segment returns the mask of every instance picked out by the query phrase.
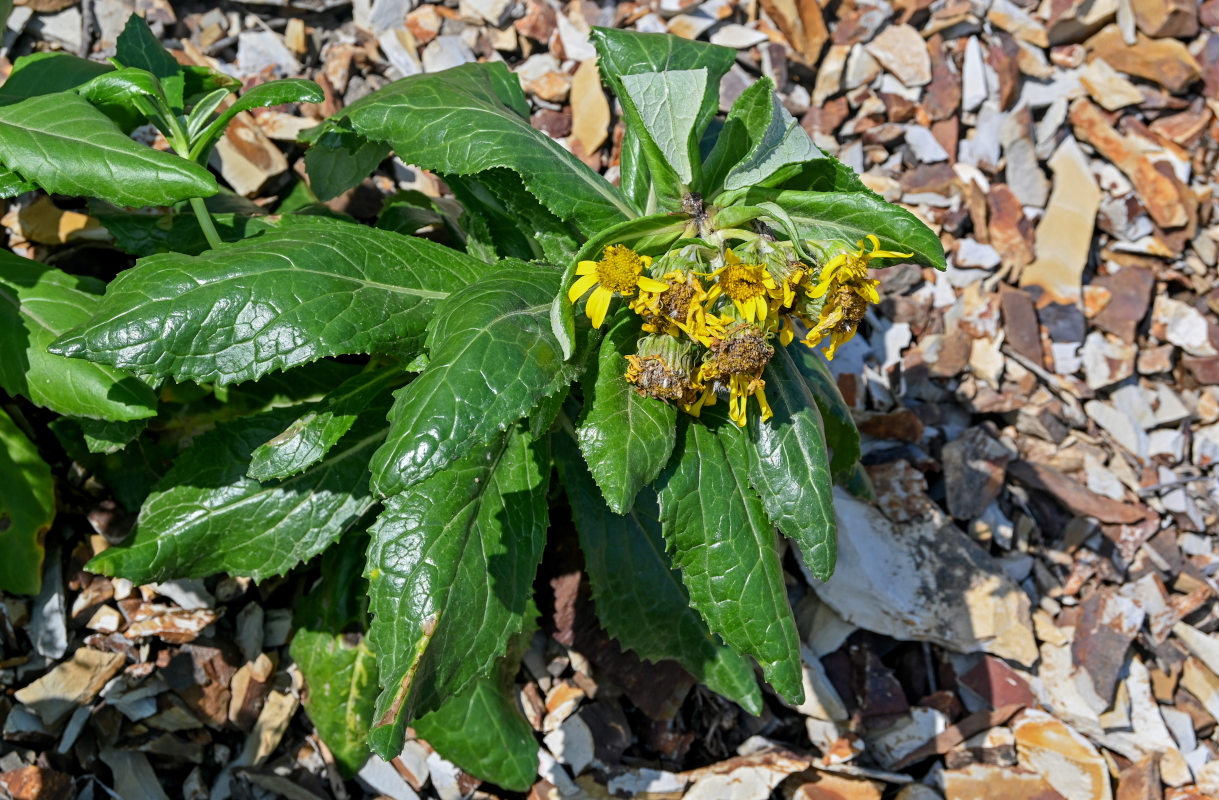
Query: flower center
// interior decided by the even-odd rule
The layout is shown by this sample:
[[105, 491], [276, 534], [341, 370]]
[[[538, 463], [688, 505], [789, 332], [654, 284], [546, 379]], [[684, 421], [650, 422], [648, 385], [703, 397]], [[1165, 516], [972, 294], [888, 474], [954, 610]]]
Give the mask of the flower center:
[[834, 301], [842, 310], [842, 318], [837, 327], [842, 333], [854, 330], [863, 319], [867, 312], [868, 301], [848, 286], [838, 288]]
[[611, 245], [605, 249], [602, 259], [597, 263], [596, 272], [599, 285], [607, 290], [619, 292], [625, 296], [633, 293], [637, 285], [638, 277], [642, 270], [643, 263], [639, 255], [623, 245]]
[[724, 293], [735, 301], [743, 302], [765, 294], [766, 288], [764, 284], [763, 265], [739, 263], [728, 266], [721, 274], [718, 279]]
[[661, 314], [671, 319], [684, 321], [689, 313], [690, 305], [695, 293], [694, 287], [685, 281], [678, 283], [670, 281], [669, 287], [660, 297], [660, 305], [659, 310]]
[[774, 348], [767, 343], [765, 336], [758, 327], [743, 322], [733, 327], [724, 338], [716, 339], [711, 346], [709, 359], [703, 364], [703, 378], [722, 381], [729, 375], [759, 375], [774, 354]]

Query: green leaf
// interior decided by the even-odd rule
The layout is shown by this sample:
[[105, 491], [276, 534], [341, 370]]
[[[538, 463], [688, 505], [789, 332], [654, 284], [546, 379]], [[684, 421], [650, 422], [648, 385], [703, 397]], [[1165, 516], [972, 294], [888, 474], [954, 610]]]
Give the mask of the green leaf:
[[713, 147], [705, 160], [702, 179], [697, 188], [709, 199], [715, 196], [729, 172], [747, 155], [769, 123], [772, 115], [770, 98], [773, 84], [764, 76], [743, 91], [731, 107]]
[[305, 155], [306, 170], [310, 180], [310, 186], [320, 200], [325, 201], [336, 197], [359, 183], [389, 155], [390, 147], [382, 141], [370, 141], [351, 129], [350, 121], [331, 118], [319, 131]]
[[232, 93], [240, 89], [242, 85], [241, 81], [207, 66], [187, 65], [182, 67], [185, 82], [184, 97], [187, 106], [200, 102], [204, 97], [218, 89], [225, 89]]
[[291, 103], [309, 102], [318, 103], [324, 99], [324, 94], [320, 86], [311, 80], [299, 79], [282, 79], [261, 84], [247, 91], [238, 98], [202, 131], [191, 143], [191, 158], [201, 158], [222, 134], [227, 126], [237, 114], [255, 108]]
[[627, 367], [625, 355], [634, 353], [640, 332], [638, 319], [632, 315], [622, 315], [602, 340], [598, 359], [591, 367], [582, 383], [585, 391], [585, 404], [577, 424], [580, 448], [593, 476], [613, 513], [624, 514], [633, 507], [636, 494], [641, 487], [652, 482], [668, 462], [674, 446], [677, 411], [675, 407], [655, 399], [640, 396], [623, 376]]
[[138, 144], [125, 136], [105, 114], [81, 97], [69, 92], [34, 97], [0, 108], [0, 162], [49, 192], [77, 196], [93, 196], [126, 206], [168, 205], [180, 200], [216, 194], [216, 179], [204, 168], [173, 155]]
[[375, 489], [383, 496], [394, 495], [432, 475], [493, 438], [574, 377], [573, 369], [564, 364], [558, 344], [547, 322], [547, 311], [557, 288], [557, 270], [505, 260], [490, 277], [452, 295], [437, 312], [429, 337], [430, 363], [416, 379], [395, 393], [388, 439], [371, 461]]
[[803, 702], [799, 642], [780, 564], [775, 531], [746, 476], [749, 460], [746, 435], [729, 422], [714, 430], [683, 415], [679, 420], [678, 443], [671, 463], [658, 481], [661, 523], [671, 556], [690, 595], [692, 604], [713, 631], [738, 652], [755, 657], [771, 685], [793, 704]]
[[36, 448], [4, 411], [0, 408], [0, 483], [5, 488], [0, 494], [0, 551], [5, 555], [0, 560], [0, 592], [36, 595], [40, 592], [45, 537], [55, 519], [56, 511], [53, 479], [50, 468], [42, 459]]
[[111, 421], [83, 418], [77, 418], [87, 448], [91, 453], [112, 454], [122, 450], [142, 433], [148, 426], [150, 418], [124, 421]]
[[597, 260], [606, 247], [613, 244], [623, 244], [643, 254], [662, 254], [679, 239], [691, 224], [690, 216], [683, 214], [662, 213], [629, 220], [601, 231], [586, 241], [577, 254], [567, 265], [559, 285], [560, 290], [551, 303], [550, 315], [551, 329], [562, 347], [564, 359], [570, 359], [575, 351], [575, 323], [573, 305], [568, 299], [566, 289], [572, 285], [579, 260]]
[[324, 399], [297, 418], [283, 431], [254, 450], [247, 475], [261, 481], [284, 478], [301, 471], [322, 458], [354, 424], [361, 413], [396, 385], [406, 381], [404, 373], [395, 367], [360, 373], [339, 386]]
[[662, 198], [670, 200], [672, 209], [679, 208], [684, 190], [697, 179], [701, 166], [697, 150], [698, 140], [694, 132], [708, 78], [707, 68], [689, 70], [672, 70], [621, 75], [620, 80], [625, 94], [620, 97], [625, 111], [628, 105], [632, 108], [631, 115], [639, 120], [643, 150], [653, 182]]
[[35, 189], [35, 185], [25, 180], [18, 174], [0, 165], [0, 199], [7, 199]]
[[476, 777], [514, 791], [527, 792], [537, 776], [539, 748], [530, 724], [521, 711], [516, 698], [515, 677], [536, 626], [537, 611], [530, 602], [527, 623], [509, 645], [508, 652], [487, 675], [476, 678], [466, 690], [449, 698], [436, 710], [414, 721], [416, 734], [457, 766]]
[[624, 134], [620, 158], [620, 189], [632, 203], [639, 214], [653, 213], [653, 209], [648, 208], [650, 184], [647, 166], [644, 160], [642, 139], [631, 128], [627, 128]]
[[800, 171], [780, 185], [780, 189], [798, 191], [827, 192], [857, 192], [880, 197], [863, 183], [855, 171], [831, 154], [823, 152], [823, 157], [809, 161], [801, 167]]
[[336, 117], [348, 121], [366, 139], [388, 142], [402, 159], [421, 168], [456, 174], [470, 174], [502, 166], [514, 170], [543, 205], [588, 235], [634, 215], [634, 211], [618, 190], [547, 135], [531, 127], [528, 116], [511, 107], [520, 94], [519, 86], [511, 87], [516, 80], [502, 63], [467, 64], [437, 73], [417, 75], [401, 79], [343, 109]]
[[806, 565], [819, 580], [827, 580], [832, 573], [836, 558], [836, 520], [833, 504], [833, 482], [821, 415], [813, 393], [794, 363], [786, 347], [779, 346], [764, 373], [766, 395], [775, 416], [763, 423], [760, 414], [750, 415], [748, 475], [771, 521], [785, 534], [798, 544]]
[[913, 214], [874, 195], [854, 192], [810, 192], [782, 191], [774, 194], [773, 201], [787, 211], [801, 236], [808, 239], [834, 242], [854, 250], [858, 241], [873, 233], [880, 239], [880, 249], [914, 253], [908, 261], [942, 270], [946, 269], [943, 247], [937, 235]]
[[103, 73], [76, 88], [75, 92], [97, 106], [103, 106], [113, 104], [130, 104], [133, 99], [139, 97], [149, 97], [166, 104], [164, 92], [155, 75], [143, 69], [132, 67], [123, 68]]
[[[158, 210], [142, 211], [127, 211], [98, 203], [91, 208], [91, 212], [114, 238], [117, 246], [125, 252], [138, 258], [170, 252], [196, 256], [211, 248], [198, 222], [198, 217], [188, 208], [177, 208], [165, 214]], [[210, 215], [220, 237], [224, 242], [237, 242], [269, 227], [263, 216], [244, 213], [214, 212]]]
[[176, 60], [163, 46], [142, 17], [132, 13], [117, 40], [115, 56], [117, 61], [124, 67], [134, 67], [146, 70], [156, 76], [164, 90], [170, 109], [181, 111], [184, 103], [185, 80], [182, 69]]
[[584, 464], [571, 436], [554, 436], [556, 466], [569, 500], [601, 626], [625, 647], [648, 661], [675, 660], [700, 682], [757, 716], [763, 711], [762, 697], [750, 664], [736, 652], [717, 641], [693, 607], [680, 576], [666, 556], [654, 491], [644, 487], [625, 516], [610, 512]]
[[478, 676], [489, 672], [524, 623], [537, 565], [541, 559], [548, 521], [546, 497], [550, 458], [543, 443], [531, 443], [523, 432], [515, 431], [445, 469], [425, 482], [385, 500], [385, 509], [372, 528], [368, 562], [371, 609], [374, 615], [370, 637], [378, 658], [381, 692], [370, 737], [374, 751], [388, 760], [399, 754], [407, 725], [417, 716], [438, 709], [448, 697], [464, 692]]
[[706, 67], [708, 77], [702, 93], [693, 133], [696, 142], [719, 109], [719, 83], [735, 61], [736, 50], [664, 34], [639, 33], [628, 30], [594, 27], [589, 38], [599, 54], [598, 66], [604, 79], [621, 101], [625, 93], [621, 80], [622, 76], [651, 72], [658, 73], [675, 70], [695, 70]]
[[848, 482], [861, 456], [860, 435], [846, 402], [822, 354], [810, 347], [788, 348], [787, 353], [815, 399], [824, 424], [825, 439], [831, 451], [830, 466], [835, 482], [842, 483]]
[[493, 244], [501, 257], [528, 260], [543, 260], [553, 264], [565, 264], [573, 258], [580, 245], [576, 230], [546, 209], [527, 191], [524, 184], [516, 174], [506, 169], [494, 169], [471, 176], [444, 175], [443, 178], [468, 214], [474, 213], [483, 217]]
[[43, 52], [27, 55], [17, 59], [8, 80], [0, 87], [0, 106], [12, 104], [31, 97], [58, 93], [73, 89], [100, 75], [114, 70], [112, 66], [60, 52]]
[[209, 117], [232, 92], [228, 87], [218, 88], [204, 96], [194, 105], [186, 120], [185, 131], [188, 141], [194, 142], [207, 123]]
[[333, 355], [378, 351], [407, 360], [417, 353], [437, 303], [454, 290], [477, 278], [486, 268], [482, 262], [425, 240], [322, 217], [283, 217], [278, 230], [194, 256], [167, 253], [143, 259], [112, 281], [92, 320], [56, 341], [53, 352], [129, 368], [139, 373], [229, 384]]
[[327, 458], [290, 479], [262, 484], [246, 475], [252, 451], [284, 428], [301, 413], [299, 407], [286, 407], [236, 419], [198, 437], [192, 446], [184, 451], [141, 507], [134, 533], [123, 546], [107, 549], [89, 562], [88, 570], [142, 583], [180, 578], [205, 577], [221, 571], [258, 579], [281, 574], [322, 551], [358, 522], [375, 502], [368, 492], [367, 459], [384, 438], [384, 427], [374, 415], [357, 423]]
[[133, 375], [114, 368], [66, 359], [48, 352], [47, 347], [57, 336], [88, 319], [101, 304], [102, 283], [91, 279], [74, 276], [0, 250], [0, 388], [12, 395], [24, 396], [35, 404], [65, 415], [113, 420], [129, 420], [149, 417], [155, 414], [157, 400], [153, 389]]
[[321, 559], [321, 579], [302, 598], [294, 614], [295, 631], [289, 651], [305, 678], [307, 690], [303, 695], [304, 706], [320, 736], [332, 753], [341, 772], [348, 780], [359, 770], [370, 754], [367, 739], [378, 689], [375, 655], [366, 640], [366, 583], [362, 576], [368, 537], [353, 532], [325, 552]]

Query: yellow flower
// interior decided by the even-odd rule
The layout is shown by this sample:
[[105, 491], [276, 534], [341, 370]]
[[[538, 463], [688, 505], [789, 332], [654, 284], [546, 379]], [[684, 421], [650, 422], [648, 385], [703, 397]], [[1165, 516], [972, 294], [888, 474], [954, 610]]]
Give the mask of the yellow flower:
[[745, 427], [747, 419], [747, 403], [749, 395], [755, 396], [758, 400], [761, 410], [761, 418], [764, 422], [773, 416], [773, 412], [769, 405], [764, 391], [765, 381], [758, 377], [746, 375], [732, 375], [729, 382], [730, 395], [729, 406], [729, 416], [738, 427]]
[[586, 314], [592, 322], [594, 328], [600, 328], [608, 309], [610, 301], [615, 293], [631, 297], [637, 288], [648, 291], [658, 292], [668, 288], [666, 284], [640, 273], [651, 266], [652, 260], [650, 256], [641, 256], [623, 245], [611, 245], [606, 248], [600, 261], [582, 261], [578, 263], [576, 273], [580, 278], [573, 284], [568, 293], [569, 301], [574, 303], [591, 289], [592, 293], [586, 305]]
[[766, 319], [770, 311], [770, 299], [782, 297], [782, 291], [777, 285], [764, 264], [743, 263], [731, 249], [725, 255], [726, 264], [713, 273], [717, 281], [708, 292], [707, 301], [709, 305], [722, 295], [729, 296], [744, 321], [760, 323]]
[[874, 235], [868, 235], [867, 240], [871, 245], [871, 251], [865, 250], [864, 239], [858, 242], [859, 251], [840, 253], [823, 266], [818, 284], [808, 293], [810, 298], [826, 297], [817, 322], [803, 342], [810, 347], [816, 346], [828, 333], [831, 343], [825, 352], [827, 360], [832, 360], [837, 349], [852, 338], [866, 313], [868, 303], [879, 303], [879, 295], [876, 288], [880, 281], [868, 278], [868, 262], [875, 258], [908, 258], [914, 254], [879, 249], [879, 239]]
[[631, 305], [632, 310], [643, 318], [642, 331], [650, 333], [664, 333], [678, 338], [684, 333], [694, 340], [706, 344], [710, 342], [707, 330], [706, 311], [703, 305], [707, 297], [707, 292], [694, 273], [685, 273], [674, 269], [663, 276], [665, 290], [658, 291], [641, 290], [639, 296]]
[[757, 396], [764, 422], [773, 415], [764, 393], [765, 382], [761, 377], [762, 372], [774, 353], [774, 348], [767, 343], [768, 334], [753, 324], [736, 321], [712, 342], [708, 358], [699, 369], [699, 380], [706, 388], [699, 404], [714, 404], [714, 388], [728, 388], [730, 405], [729, 416], [736, 425], [743, 427], [747, 419], [746, 409], [749, 396]]

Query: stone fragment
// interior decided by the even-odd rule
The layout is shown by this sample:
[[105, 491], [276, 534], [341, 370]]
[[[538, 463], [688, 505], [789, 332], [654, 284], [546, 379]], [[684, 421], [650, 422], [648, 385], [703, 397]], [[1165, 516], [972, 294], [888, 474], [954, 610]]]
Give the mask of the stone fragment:
[[1135, 20], [1139, 30], [1153, 38], [1164, 38], [1168, 37], [1186, 40], [1192, 39], [1198, 32], [1199, 4], [1194, 0], [1133, 0], [1132, 4]]
[[[1182, 364], [1195, 381], [1202, 385], [1209, 386], [1219, 385], [1219, 356], [1201, 358], [1185, 354], [1182, 358]], [[1162, 373], [1171, 369], [1171, 346], [1165, 346], [1169, 351], [1167, 358], [1167, 366], [1157, 370]], [[1155, 365], [1160, 366], [1161, 362], [1156, 361]]]
[[1134, 374], [1137, 349], [1134, 345], [1112, 340], [1099, 331], [1094, 331], [1086, 337], [1081, 353], [1087, 386], [1094, 390], [1105, 388], [1122, 381]]
[[1181, 675], [1180, 686], [1197, 700], [1212, 717], [1219, 719], [1219, 676], [1204, 665], [1197, 658], [1186, 658]]
[[217, 143], [210, 159], [236, 193], [248, 197], [256, 195], [269, 180], [287, 171], [289, 165], [283, 153], [262, 131], [253, 117], [247, 112], [241, 112], [232, 119], [223, 135]]
[[834, 499], [841, 529], [854, 531], [849, 540], [844, 538], [835, 573], [829, 582], [811, 581], [819, 598], [852, 624], [899, 639], [931, 641], [958, 652], [986, 652], [1021, 663], [1032, 663], [1037, 657], [1028, 611], [1029, 599], [982, 549], [952, 524], [928, 500], [923, 517], [895, 526], [872, 507], [837, 489]]
[[1111, 701], [1117, 686], [1119, 676], [1125, 664], [1127, 651], [1142, 626], [1145, 616], [1143, 608], [1132, 600], [1110, 589], [1101, 589], [1092, 593], [1081, 605], [1081, 612], [1072, 646], [1072, 658], [1085, 671], [1098, 695], [1107, 701]]
[[1100, 57], [1118, 71], [1157, 83], [1172, 93], [1180, 93], [1190, 84], [1201, 77], [1202, 70], [1198, 62], [1182, 42], [1172, 38], [1152, 39], [1139, 32], [1135, 45], [1127, 45], [1118, 26], [1110, 24], [1087, 40], [1085, 44], [1090, 57]]
[[1086, 738], [1063, 722], [1042, 711], [1028, 710], [1013, 725], [1020, 765], [1025, 768], [1038, 773], [1060, 794], [1067, 800], [1109, 800], [1112, 796], [1107, 765], [1104, 759]]
[[911, 148], [916, 160], [922, 163], [934, 163], [949, 160], [949, 154], [941, 144], [935, 138], [930, 129], [921, 125], [913, 124], [905, 127], [905, 142]]
[[544, 0], [526, 0], [524, 16], [514, 21], [514, 26], [518, 33], [543, 44], [548, 43], [557, 28], [557, 15], [554, 7]]
[[975, 694], [992, 708], [996, 709], [1012, 705], [1028, 708], [1036, 707], [1036, 700], [1025, 677], [1019, 673], [1002, 660], [989, 656], [983, 656], [974, 667], [960, 676], [960, 683]]
[[736, 23], [732, 23], [717, 29], [709, 38], [711, 44], [738, 49], [748, 49], [768, 40], [767, 33]]
[[0, 773], [0, 788], [6, 791], [13, 800], [70, 800], [74, 793], [72, 780], [70, 775], [32, 765]]
[[439, 34], [444, 19], [438, 12], [435, 5], [429, 4], [423, 4], [408, 13], [405, 20], [406, 29], [412, 34], [418, 46], [425, 45], [432, 41]]
[[961, 90], [961, 106], [963, 111], [972, 111], [977, 109], [985, 100], [988, 95], [985, 66], [982, 49], [976, 37], [969, 37], [965, 49], [962, 67]]
[[1011, 108], [1017, 97], [1021, 83], [1020, 58], [1020, 48], [1013, 37], [1001, 31], [995, 31], [992, 36], [994, 42], [987, 50], [987, 62], [998, 79], [998, 96], [1000, 108], [1006, 110]]
[[1086, 67], [1080, 77], [1080, 81], [1094, 101], [1109, 111], [1115, 111], [1127, 106], [1140, 104], [1143, 100], [1143, 95], [1136, 86], [1111, 67], [1103, 58], [1095, 58]]
[[948, 510], [956, 519], [971, 520], [980, 516], [997, 497], [1002, 486], [1006, 464], [1016, 455], [988, 434], [984, 428], [975, 427], [943, 446], [942, 457]]
[[1072, 479], [1051, 467], [1020, 459], [1008, 464], [1008, 475], [1029, 487], [1049, 493], [1071, 512], [1077, 515], [1094, 517], [1103, 522], [1132, 524], [1143, 520], [1147, 515], [1146, 507], [1136, 504], [1122, 503], [1098, 495]]
[[776, 747], [772, 747], [744, 756], [737, 756], [716, 764], [680, 773], [693, 784], [683, 796], [683, 800], [718, 800], [726, 797], [739, 798], [743, 800], [766, 800], [777, 785], [790, 775], [808, 769], [813, 759]]
[[1022, 270], [1020, 287], [1039, 286], [1057, 303], [1077, 304], [1081, 297], [1081, 278], [1091, 250], [1092, 233], [1101, 195], [1086, 158], [1073, 138], [1066, 138], [1048, 162], [1054, 174], [1054, 185], [1046, 211], [1036, 230], [1036, 247], [1037, 259]]
[[932, 81], [930, 58], [926, 44], [916, 29], [909, 25], [900, 24], [889, 26], [865, 46], [869, 53], [888, 71], [896, 77], [907, 87], [924, 86]]
[[1043, 49], [1049, 47], [1049, 40], [1044, 25], [1019, 6], [1009, 0], [994, 0], [987, 12], [987, 20], [997, 27], [1030, 44]]
[[14, 693], [15, 699], [29, 708], [49, 726], [56, 726], [78, 707], [90, 704], [106, 683], [121, 669], [125, 659], [124, 655], [80, 647], [70, 659], [59, 664], [51, 671]]
[[813, 66], [818, 63], [823, 46], [829, 37], [821, 7], [815, 0], [762, 0], [762, 7], [779, 28], [798, 59], [803, 61], [806, 65]]
[[477, 58], [473, 51], [460, 35], [440, 35], [422, 50], [421, 58], [423, 70], [428, 73], [437, 72], [452, 68], [462, 64], [476, 62]]
[[[842, 88], [851, 91], [872, 83], [882, 70], [881, 65], [868, 52], [862, 44], [856, 43], [851, 45], [842, 79]], [[933, 119], [938, 118], [933, 115]]]
[[279, 34], [269, 30], [243, 31], [238, 37], [236, 67], [245, 76], [264, 76], [283, 77], [299, 75], [302, 67]]
[[1049, 6], [1047, 24], [1047, 36], [1051, 45], [1064, 45], [1081, 41], [1115, 19], [1119, 4], [1118, 0], [1069, 0]]
[[1197, 309], [1186, 303], [1157, 293], [1152, 310], [1153, 335], [1181, 348], [1191, 355], [1199, 357], [1211, 357], [1219, 354], [1210, 338], [1207, 318]]
[[1006, 164], [1004, 172], [1006, 184], [1016, 196], [1022, 205], [1044, 208], [1049, 195], [1050, 184], [1041, 169], [1030, 134], [1031, 118], [1028, 109], [1021, 109], [1007, 116], [1001, 128], [1001, 138]]
[[572, 78], [571, 91], [572, 135], [580, 145], [585, 155], [596, 153], [606, 141], [611, 117], [609, 104], [602, 87], [596, 60], [588, 60], [580, 64]]
[[1147, 313], [1155, 280], [1151, 270], [1133, 266], [1121, 269], [1117, 273], [1096, 278], [1091, 285], [1105, 289], [1109, 294], [1109, 301], [1092, 319], [1093, 324], [1102, 330], [1114, 334], [1127, 344], [1134, 344], [1136, 329]]
[[947, 715], [937, 709], [920, 706], [916, 706], [890, 724], [883, 727], [870, 729], [866, 738], [867, 750], [882, 769], [893, 769], [897, 763], [928, 741], [945, 731], [950, 723]]
[[819, 770], [813, 770], [800, 776], [801, 783], [788, 795], [783, 795], [791, 800], [881, 800], [885, 787], [883, 782], [864, 777]]
[[1062, 796], [1051, 787], [1040, 774], [1027, 770], [987, 764], [971, 764], [963, 769], [953, 770], [944, 770], [941, 774], [945, 800], [987, 800], [1000, 797], [1006, 800], [1063, 800]]
[[558, 60], [551, 53], [540, 53], [531, 56], [516, 68], [516, 73], [525, 91], [533, 94], [540, 99], [550, 102], [565, 102], [572, 87], [573, 78], [562, 70]]
[[1092, 103], [1082, 98], [1074, 102], [1070, 109], [1070, 119], [1076, 134], [1079, 138], [1090, 143], [1129, 178], [1151, 216], [1161, 227], [1178, 227], [1188, 223], [1189, 215], [1175, 182], [1157, 169], [1146, 155], [1138, 150], [1137, 146], [1115, 130]]
[[547, 748], [559, 762], [569, 767], [573, 775], [578, 776], [594, 759], [594, 735], [586, 722], [577, 715], [568, 718], [556, 729], [545, 735], [544, 742]]
[[852, 49], [850, 45], [830, 45], [820, 63], [811, 96], [812, 106], [822, 106], [827, 100], [840, 92], [842, 88], [843, 74], [848, 56]]
[[987, 221], [989, 242], [1000, 255], [1001, 264], [1008, 269], [1018, 271], [1034, 260], [1034, 234], [1032, 225], [1025, 215], [1019, 199], [1006, 184], [992, 184], [986, 198], [988, 212]]

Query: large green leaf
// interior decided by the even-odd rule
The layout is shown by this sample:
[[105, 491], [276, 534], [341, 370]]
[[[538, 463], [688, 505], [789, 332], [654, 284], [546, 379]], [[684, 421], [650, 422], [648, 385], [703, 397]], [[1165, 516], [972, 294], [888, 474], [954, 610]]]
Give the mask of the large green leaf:
[[280, 433], [254, 450], [247, 475], [261, 481], [284, 478], [301, 471], [322, 458], [354, 424], [360, 414], [365, 413], [370, 405], [386, 395], [390, 389], [406, 381], [406, 375], [398, 368], [385, 368], [360, 373], [341, 384], [318, 403], [312, 406]]
[[429, 241], [341, 221], [317, 217], [283, 218], [280, 230], [193, 256], [169, 253], [145, 258], [113, 281], [92, 320], [56, 341], [53, 352], [126, 367], [140, 373], [229, 384], [332, 355], [378, 351], [409, 360], [423, 343], [426, 327], [439, 301], [485, 272], [486, 264]]
[[521, 711], [516, 698], [515, 677], [536, 626], [536, 609], [530, 604], [527, 623], [511, 642], [507, 653], [488, 674], [477, 678], [462, 692], [447, 699], [439, 709], [417, 719], [413, 723], [417, 736], [425, 740], [443, 756], [477, 778], [520, 792], [528, 791], [537, 776], [539, 748], [532, 727]]
[[[199, 255], [211, 247], [198, 223], [198, 217], [188, 208], [176, 208], [166, 212], [127, 212], [106, 204], [94, 203], [91, 212], [114, 238], [117, 246], [128, 254], [138, 258], [170, 252], [192, 255]], [[229, 212], [214, 213], [210, 215], [222, 241], [236, 242], [269, 227], [263, 216]]]
[[829, 580], [836, 560], [836, 520], [833, 504], [833, 481], [821, 414], [813, 394], [785, 347], [779, 346], [765, 372], [765, 391], [774, 415], [769, 421], [761, 421], [761, 414], [751, 415], [749, 422], [748, 474], [772, 522], [785, 534], [797, 542], [807, 567], [819, 580]]
[[619, 183], [620, 189], [633, 204], [637, 212], [641, 214], [651, 213], [653, 209], [648, 209], [648, 200], [650, 183], [647, 169], [642, 150], [642, 139], [629, 127], [624, 133], [620, 157], [620, 176]]
[[464, 691], [477, 676], [488, 673], [524, 622], [536, 569], [542, 555], [547, 524], [546, 494], [550, 462], [543, 443], [531, 443], [525, 433], [516, 431], [445, 469], [425, 482], [385, 500], [385, 509], [372, 529], [368, 563], [371, 607], [374, 617], [370, 636], [377, 656], [381, 689], [370, 739], [375, 752], [388, 759], [399, 754], [407, 726], [414, 717], [440, 708], [446, 698]]
[[622, 315], [602, 340], [598, 358], [584, 379], [585, 404], [577, 425], [580, 448], [593, 476], [614, 514], [625, 514], [634, 504], [635, 495], [641, 487], [653, 481], [668, 462], [674, 446], [677, 411], [675, 407], [655, 399], [640, 396], [623, 376], [627, 366], [625, 355], [634, 353], [640, 331], [638, 319], [631, 315]]
[[850, 192], [814, 192], [782, 191], [773, 194], [773, 200], [787, 212], [800, 235], [808, 239], [834, 242], [853, 249], [857, 242], [872, 233], [879, 238], [881, 249], [903, 252], [913, 252], [910, 262], [946, 270], [943, 247], [937, 235], [913, 214], [870, 193]]
[[574, 377], [574, 370], [565, 363], [546, 316], [557, 289], [557, 270], [505, 260], [493, 276], [454, 294], [439, 310], [429, 334], [430, 363], [415, 380], [395, 393], [389, 436], [372, 460], [374, 487], [383, 496], [394, 495], [442, 470], [446, 465], [485, 444]]
[[146, 70], [156, 76], [164, 90], [170, 109], [181, 111], [184, 102], [185, 80], [182, 68], [151, 30], [145, 20], [133, 13], [128, 17], [125, 27], [117, 39], [115, 55], [116, 61], [124, 67], [133, 67]]
[[[444, 178], [467, 213], [480, 215], [486, 224], [491, 243], [503, 258], [512, 257], [528, 260], [544, 260], [553, 264], [566, 264], [574, 257], [580, 241], [576, 230], [541, 205], [526, 189], [524, 184], [516, 174], [506, 169], [495, 169], [469, 176], [444, 175]], [[512, 251], [503, 245], [507, 243], [519, 243]]]
[[40, 591], [45, 537], [55, 518], [56, 510], [53, 479], [50, 468], [42, 459], [36, 448], [4, 411], [0, 408], [0, 482], [3, 486], [0, 496], [0, 561], [0, 592], [35, 595]]
[[375, 502], [368, 492], [367, 459], [384, 438], [384, 427], [375, 414], [359, 422], [327, 457], [296, 476], [282, 481], [262, 483], [246, 476], [253, 449], [281, 431], [301, 414], [299, 407], [287, 407], [236, 419], [198, 437], [192, 446], [181, 455], [140, 509], [135, 532], [124, 545], [103, 551], [89, 563], [89, 570], [142, 583], [179, 578], [204, 577], [221, 571], [260, 579], [281, 574], [322, 551], [358, 522]]
[[310, 130], [317, 131], [305, 156], [305, 163], [311, 187], [318, 198], [324, 201], [336, 197], [359, 183], [389, 155], [390, 147], [382, 141], [370, 141], [351, 129], [350, 121], [331, 119], [323, 126]]
[[57, 336], [89, 319], [101, 303], [102, 284], [92, 279], [71, 275], [0, 250], [0, 387], [10, 394], [24, 396], [32, 402], [61, 414], [109, 420], [130, 420], [154, 416], [157, 397], [148, 385], [122, 370], [64, 358], [47, 352], [47, 347]]
[[0, 199], [7, 199], [31, 190], [37, 189], [35, 185], [27, 181], [15, 172], [0, 164]]
[[32, 97], [67, 91], [87, 82], [99, 75], [114, 70], [111, 65], [93, 61], [61, 52], [43, 52], [27, 55], [17, 59], [8, 80], [0, 87], [0, 106], [7, 105]]
[[831, 451], [830, 466], [835, 482], [844, 483], [848, 482], [861, 456], [860, 435], [852, 417], [848, 406], [826, 361], [819, 351], [805, 347], [796, 347], [786, 351], [815, 399], [824, 424], [825, 439]]
[[375, 655], [367, 642], [366, 583], [363, 578], [367, 537], [353, 532], [325, 552], [321, 559], [321, 577], [317, 585], [304, 595], [294, 613], [295, 632], [290, 647], [290, 655], [300, 668], [307, 685], [303, 700], [306, 711], [345, 777], [351, 778], [371, 754], [366, 738], [371, 725], [378, 688]]
[[702, 683], [757, 716], [763, 711], [762, 697], [750, 664], [735, 651], [719, 642], [690, 604], [689, 595], [666, 554], [654, 493], [649, 487], [642, 490], [625, 516], [611, 513], [582, 461], [571, 437], [555, 435], [556, 467], [569, 499], [599, 619], [603, 627], [627, 649], [650, 661], [673, 659]]
[[680, 417], [677, 448], [672, 461], [657, 483], [663, 533], [675, 564], [679, 569], [693, 605], [714, 632], [738, 652], [755, 657], [775, 690], [795, 704], [803, 701], [799, 642], [779, 560], [776, 533], [747, 478], [749, 456], [745, 434], [729, 423], [717, 425], [718, 431], [684, 416]]
[[624, 93], [620, 98], [628, 118], [638, 120], [636, 131], [640, 136], [644, 155], [656, 190], [666, 209], [675, 210], [681, 207], [682, 197], [690, 185], [697, 181], [701, 168], [698, 150], [698, 138], [694, 133], [709, 72], [704, 67], [692, 70], [674, 70], [621, 75], [619, 79]]
[[518, 173], [532, 193], [553, 212], [588, 235], [635, 214], [620, 192], [547, 135], [533, 128], [517, 106], [524, 98], [515, 79], [502, 63], [466, 64], [441, 72], [408, 77], [395, 82], [345, 108], [335, 117], [347, 121], [366, 139], [388, 142], [402, 159], [417, 166], [446, 173], [467, 174], [504, 166]]
[[215, 194], [218, 188], [214, 177], [204, 168], [179, 157], [138, 144], [123, 134], [113, 121], [83, 98], [68, 92], [33, 97], [10, 105], [0, 106], [0, 162], [51, 193], [98, 197], [123, 206], [168, 205], [181, 200]]
[[320, 86], [311, 80], [299, 79], [282, 79], [261, 84], [246, 92], [234, 101], [203, 129], [191, 147], [192, 157], [201, 157], [223, 133], [227, 126], [237, 114], [255, 108], [291, 103], [311, 102], [318, 103], [325, 98]]

